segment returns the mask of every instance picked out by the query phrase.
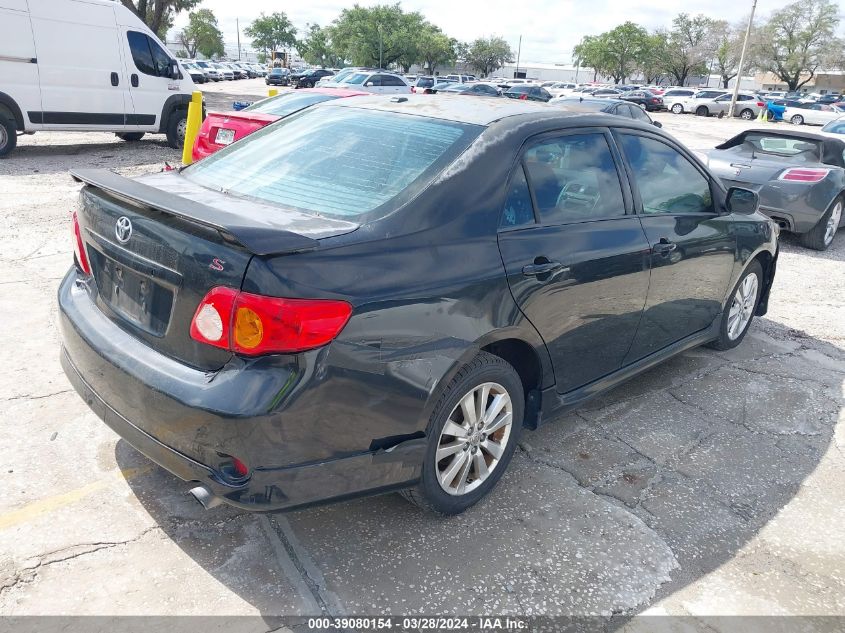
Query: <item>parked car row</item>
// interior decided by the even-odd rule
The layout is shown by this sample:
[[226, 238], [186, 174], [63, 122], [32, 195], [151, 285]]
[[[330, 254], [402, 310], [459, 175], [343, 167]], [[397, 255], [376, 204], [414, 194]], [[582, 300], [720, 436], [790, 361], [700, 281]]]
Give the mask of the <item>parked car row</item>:
[[206, 60], [190, 60], [181, 60], [181, 64], [189, 70], [193, 77], [196, 72], [202, 72], [206, 81], [216, 81], [254, 78], [263, 76], [267, 73], [266, 69], [257, 63], [216, 61]]

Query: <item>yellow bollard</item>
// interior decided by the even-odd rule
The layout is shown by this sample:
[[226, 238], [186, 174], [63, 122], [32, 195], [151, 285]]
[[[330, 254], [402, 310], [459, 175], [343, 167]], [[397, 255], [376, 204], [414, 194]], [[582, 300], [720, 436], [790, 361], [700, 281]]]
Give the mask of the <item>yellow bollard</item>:
[[201, 125], [202, 121], [202, 93], [198, 91], [194, 91], [188, 109], [187, 121], [182, 158], [183, 165], [188, 165], [193, 162], [192, 153], [192, 148]]
[[269, 89], [268, 93], [268, 97], [273, 97], [278, 95], [278, 90], [274, 88], [273, 89]]

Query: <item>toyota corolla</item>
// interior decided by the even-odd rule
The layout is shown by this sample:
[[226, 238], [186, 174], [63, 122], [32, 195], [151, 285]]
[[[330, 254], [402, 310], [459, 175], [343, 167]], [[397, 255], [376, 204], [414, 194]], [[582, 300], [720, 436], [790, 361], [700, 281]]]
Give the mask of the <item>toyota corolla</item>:
[[321, 103], [277, 122], [187, 168], [128, 180], [104, 170], [74, 172], [84, 184], [73, 220], [75, 262], [58, 289], [63, 368], [76, 389], [102, 419], [131, 445], [188, 483], [207, 508], [222, 502], [250, 510], [279, 510], [367, 494], [401, 491], [415, 503], [444, 514], [460, 513], [491, 491], [507, 467], [523, 427], [533, 428], [682, 351], [705, 343], [723, 350], [740, 344], [755, 314], [765, 314], [777, 258], [777, 225], [757, 211], [756, 194], [740, 188], [727, 189], [682, 145], [653, 126], [606, 114], [566, 112], [545, 104], [503, 99], [481, 103], [445, 95], [435, 103], [428, 97], [361, 97]]

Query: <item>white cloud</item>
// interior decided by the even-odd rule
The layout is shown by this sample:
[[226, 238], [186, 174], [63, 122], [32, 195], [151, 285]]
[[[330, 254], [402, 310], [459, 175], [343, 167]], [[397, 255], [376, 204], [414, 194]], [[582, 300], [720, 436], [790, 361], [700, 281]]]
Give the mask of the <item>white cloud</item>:
[[[569, 63], [573, 46], [585, 35], [600, 33], [629, 19], [650, 29], [670, 25], [672, 18], [680, 12], [705, 15], [734, 22], [747, 18], [752, 0], [686, 0], [681, 3], [664, 0], [653, 0], [645, 5], [633, 0], [404, 0], [401, 5], [405, 11], [419, 11], [450, 36], [466, 41], [482, 36], [499, 35], [505, 38], [516, 52], [519, 36], [522, 35], [522, 59], [526, 61]], [[285, 11], [297, 28], [304, 28], [306, 23], [328, 24], [345, 8], [354, 5], [353, 0], [306, 0], [297, 4], [266, 0], [246, 0], [239, 2], [228, 0], [204, 0], [202, 7], [211, 9], [215, 12], [228, 44], [236, 40], [236, 18], [240, 23], [241, 31], [261, 12]], [[177, 28], [185, 23], [186, 15], [181, 13], [176, 22]], [[360, 4], [367, 6], [378, 3], [362, 0]], [[241, 32], [241, 42], [248, 41]], [[392, 0], [381, 0], [385, 5]]]

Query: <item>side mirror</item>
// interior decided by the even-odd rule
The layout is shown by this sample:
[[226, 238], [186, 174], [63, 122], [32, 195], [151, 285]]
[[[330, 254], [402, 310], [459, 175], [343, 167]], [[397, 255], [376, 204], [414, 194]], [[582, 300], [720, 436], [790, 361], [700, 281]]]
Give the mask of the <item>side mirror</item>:
[[178, 62], [172, 60], [170, 68], [170, 78], [176, 80], [181, 78], [181, 73], [179, 67]]
[[726, 206], [729, 212], [738, 214], [749, 215], [754, 213], [758, 210], [759, 202], [759, 197], [757, 193], [747, 189], [736, 187], [730, 187], [726, 199]]
[[373, 85], [371, 81], [370, 83], [369, 81], [364, 84], [364, 87], [371, 87]]
[[661, 122], [657, 121], [652, 121], [652, 123], [655, 127], [660, 128], [662, 128], [663, 127]]

